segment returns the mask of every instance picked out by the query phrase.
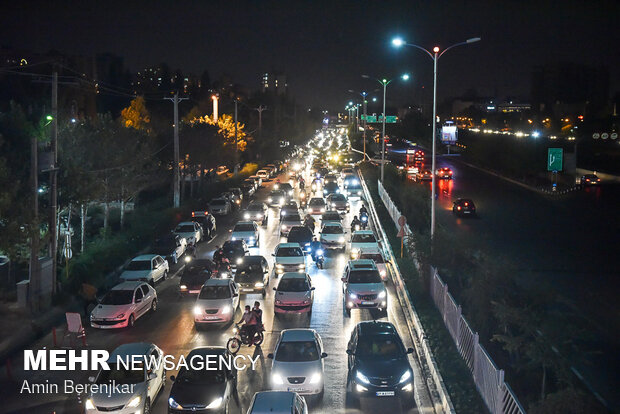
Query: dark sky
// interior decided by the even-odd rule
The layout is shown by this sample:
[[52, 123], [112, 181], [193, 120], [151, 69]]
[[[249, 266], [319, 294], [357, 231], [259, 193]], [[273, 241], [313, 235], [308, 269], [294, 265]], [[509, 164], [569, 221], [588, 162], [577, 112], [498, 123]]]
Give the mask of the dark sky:
[[86, 1], [77, 2], [49, 1], [33, 2], [13, 0], [13, 6], [4, 1], [0, 11], [0, 41], [2, 45], [45, 52], [50, 49], [86, 55], [102, 52], [111, 52], [125, 57], [126, 65], [133, 70], [161, 62], [198, 74], [206, 67], [214, 80], [226, 72], [236, 81], [251, 88], [258, 88], [261, 73], [273, 69], [287, 73], [290, 92], [302, 103], [340, 110], [352, 96], [346, 90], [373, 90], [376, 84], [361, 78], [361, 74], [392, 78], [407, 70], [413, 77], [407, 85], [395, 82], [389, 86], [388, 101], [415, 101], [430, 99], [432, 83], [432, 60], [414, 48], [393, 49], [390, 44], [391, 37], [400, 33], [408, 42], [431, 48], [436, 45], [444, 47], [471, 37], [482, 37], [482, 42], [450, 50], [439, 62], [439, 97], [454, 96], [474, 87], [480, 95], [519, 96], [528, 97], [531, 71], [534, 65], [547, 62], [570, 61], [608, 66], [611, 74], [611, 94], [620, 88], [620, 1], [472, 1], [337, 1], [132, 1]]

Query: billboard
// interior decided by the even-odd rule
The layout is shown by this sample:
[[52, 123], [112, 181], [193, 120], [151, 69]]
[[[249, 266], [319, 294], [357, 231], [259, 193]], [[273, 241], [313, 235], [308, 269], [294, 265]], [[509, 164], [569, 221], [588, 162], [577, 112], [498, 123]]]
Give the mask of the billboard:
[[457, 140], [457, 127], [453, 123], [451, 124], [447, 124], [442, 126], [441, 135], [441, 142], [445, 144], [454, 144]]

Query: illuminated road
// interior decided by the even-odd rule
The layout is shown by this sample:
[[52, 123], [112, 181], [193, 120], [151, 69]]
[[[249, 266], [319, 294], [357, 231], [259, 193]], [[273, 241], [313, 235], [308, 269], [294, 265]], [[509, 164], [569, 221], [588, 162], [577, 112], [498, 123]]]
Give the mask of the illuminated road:
[[[620, 331], [620, 314], [617, 303], [617, 293], [620, 289], [618, 251], [620, 247], [618, 209], [620, 205], [620, 186], [612, 184], [577, 191], [556, 199], [544, 196], [463, 164], [455, 157], [437, 156], [437, 168], [450, 167], [454, 173], [454, 180], [438, 180], [437, 224], [450, 230], [457, 243], [474, 247], [478, 246], [492, 257], [506, 257], [517, 265], [522, 284], [544, 284], [566, 298], [566, 312], [575, 315], [576, 321], [592, 337], [587, 341], [577, 343], [583, 357], [587, 354], [587, 361], [573, 360], [573, 364], [592, 386], [606, 399], [620, 408], [617, 390], [620, 385], [617, 373], [620, 369], [620, 341], [616, 333]], [[451, 215], [452, 201], [460, 197], [471, 198], [476, 204], [478, 217], [461, 219]], [[404, 159], [404, 151], [390, 153], [392, 159]], [[430, 157], [426, 156], [425, 167], [430, 169]]]
[[[343, 318], [341, 282], [340, 278], [345, 265], [348, 252], [327, 258], [324, 270], [317, 269], [311, 259], [307, 259], [307, 267], [316, 288], [313, 312], [310, 320], [305, 316], [282, 317], [277, 320], [273, 318], [273, 287], [277, 282], [272, 278], [265, 300], [259, 294], [242, 296], [240, 308], [259, 299], [264, 310], [265, 340], [261, 348], [242, 347], [240, 354], [255, 354], [261, 357], [256, 371], [239, 372], [239, 405], [231, 408], [231, 412], [246, 412], [254, 392], [270, 389], [268, 383], [271, 361], [265, 356], [272, 351], [279, 332], [283, 329], [297, 327], [309, 327], [317, 330], [321, 336], [328, 356], [325, 361], [325, 395], [322, 402], [309, 408], [312, 413], [356, 412], [356, 410], [345, 410], [345, 386], [347, 369], [346, 346], [352, 329], [358, 321], [373, 319], [369, 310], [353, 311], [350, 319]], [[195, 347], [207, 345], [224, 345], [231, 335], [231, 327], [195, 330], [193, 319], [193, 299], [177, 299], [178, 277], [173, 277], [157, 286], [159, 300], [157, 312], [148, 314], [137, 321], [133, 330], [109, 331], [87, 329], [89, 347], [111, 350], [123, 343], [143, 341], [155, 343], [167, 353], [177, 356], [186, 355]], [[250, 248], [252, 254], [259, 253], [267, 258], [272, 269], [274, 248], [281, 240], [278, 233], [276, 209], [270, 209], [269, 226], [260, 230], [261, 249]], [[214, 247], [228, 239], [228, 231], [240, 216], [237, 212], [227, 217], [218, 218], [218, 234], [215, 239], [199, 245], [199, 257], [211, 257]], [[410, 361], [414, 370], [416, 399], [421, 407], [429, 407], [423, 412], [432, 412], [430, 399], [417, 362], [410, 355]], [[406, 326], [392, 290], [390, 290], [388, 318], [398, 327], [406, 347], [414, 347], [413, 343], [404, 330]], [[401, 412], [399, 401], [382, 399], [377, 403], [362, 401], [363, 412]], [[167, 401], [171, 383], [169, 379], [165, 388], [156, 401], [152, 409], [155, 414], [167, 412]], [[57, 412], [76, 412], [77, 404], [72, 400], [52, 405]], [[348, 214], [343, 220], [343, 224], [348, 230], [353, 214]], [[264, 188], [257, 193], [256, 199], [265, 198], [268, 190]], [[351, 212], [357, 212], [360, 206], [359, 201], [352, 201]], [[44, 379], [46, 375], [38, 374], [37, 378]], [[168, 377], [176, 373], [168, 371]], [[241, 317], [237, 311], [236, 320]], [[83, 382], [88, 375], [84, 373]], [[39, 412], [35, 409], [29, 412]]]

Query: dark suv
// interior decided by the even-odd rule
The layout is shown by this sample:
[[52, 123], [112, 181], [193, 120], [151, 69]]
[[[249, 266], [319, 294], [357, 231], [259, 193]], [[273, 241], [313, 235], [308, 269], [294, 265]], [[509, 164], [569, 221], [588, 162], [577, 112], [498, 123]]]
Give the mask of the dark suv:
[[408, 354], [414, 352], [412, 348], [406, 349], [394, 325], [388, 322], [366, 321], [357, 324], [352, 333], [347, 347], [348, 363], [348, 371], [346, 389], [347, 406], [357, 406], [360, 398], [372, 398], [399, 397], [404, 406], [411, 407], [415, 406], [414, 393], [414, 382], [413, 371], [408, 360]]
[[249, 251], [245, 241], [241, 240], [229, 240], [224, 243], [222, 247], [223, 252], [225, 257], [229, 260], [231, 267], [235, 268], [240, 263], [242, 259]]
[[302, 249], [306, 254], [310, 253], [310, 243], [313, 239], [313, 233], [308, 227], [304, 226], [295, 226], [290, 229], [287, 239], [287, 243], [298, 243]]

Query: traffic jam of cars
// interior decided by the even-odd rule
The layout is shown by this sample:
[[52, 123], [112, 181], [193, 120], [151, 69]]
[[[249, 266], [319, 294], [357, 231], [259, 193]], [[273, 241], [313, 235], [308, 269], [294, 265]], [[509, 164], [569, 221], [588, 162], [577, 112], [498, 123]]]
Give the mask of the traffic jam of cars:
[[[246, 398], [247, 404], [239, 404], [239, 384], [249, 373], [227, 368], [211, 371], [182, 368], [173, 374], [155, 370], [136, 373], [115, 367], [113, 373], [101, 371], [92, 381], [99, 384], [113, 378], [145, 385], [136, 394], [121, 400], [93, 394], [84, 399], [84, 412], [160, 412], [164, 402], [168, 413], [199, 412], [306, 413], [318, 408], [332, 391], [325, 373], [346, 361], [346, 379], [342, 385], [345, 409], [365, 409], [361, 402], [390, 400], [406, 411], [415, 408], [414, 370], [409, 362], [413, 349], [407, 348], [396, 325], [390, 321], [390, 265], [374, 222], [370, 223], [369, 209], [355, 164], [335, 161], [350, 150], [345, 134], [320, 132], [304, 147], [284, 162], [266, 165], [244, 181], [242, 187], [228, 189], [153, 243], [151, 251], [131, 259], [120, 275], [120, 282], [105, 294], [90, 314], [90, 327], [108, 331], [133, 329], [145, 315], [156, 313], [164, 299], [158, 292], [159, 285], [171, 278], [177, 279], [175, 301], [180, 301], [191, 313], [195, 333], [211, 339], [208, 346], [198, 346], [186, 352], [188, 358], [197, 355], [231, 356], [265, 351], [267, 376]], [[333, 338], [324, 338], [312, 315], [317, 306], [327, 306], [330, 314], [341, 312], [340, 324], [356, 320], [347, 331], [338, 333], [346, 347], [338, 356], [331, 353]], [[137, 342], [119, 345], [112, 354], [160, 355], [163, 351], [153, 343]], [[226, 240], [220, 245], [200, 249], [222, 234]], [[274, 309], [269, 317], [262, 313]]]

